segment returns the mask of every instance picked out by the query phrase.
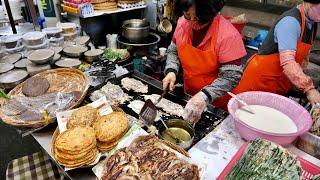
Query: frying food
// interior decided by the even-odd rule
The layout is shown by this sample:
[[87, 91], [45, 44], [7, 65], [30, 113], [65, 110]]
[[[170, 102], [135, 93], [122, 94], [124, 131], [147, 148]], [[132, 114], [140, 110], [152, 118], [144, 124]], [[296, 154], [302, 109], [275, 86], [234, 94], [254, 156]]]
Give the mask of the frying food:
[[83, 106], [73, 112], [71, 116], [68, 120], [67, 124], [67, 128], [70, 129], [79, 126], [87, 126], [92, 127], [94, 122], [96, 121], [99, 116], [99, 114], [98, 110], [90, 106]]
[[58, 135], [53, 148], [54, 154], [55, 159], [63, 166], [71, 168], [75, 167], [79, 167], [93, 163], [96, 158], [98, 154], [98, 151], [96, 147], [96, 141], [94, 129], [90, 127], [75, 127], [64, 132]]
[[227, 176], [225, 179], [228, 180], [258, 179], [283, 179], [298, 180], [302, 179], [302, 169], [300, 163], [297, 159], [295, 155], [292, 154], [285, 149], [267, 140], [258, 139], [250, 143], [246, 149], [242, 157]]
[[176, 154], [164, 145], [159, 139], [151, 135], [147, 136], [141, 136], [131, 143], [129, 147], [116, 151], [115, 153], [107, 159], [104, 165], [104, 171], [103, 175], [102, 180], [131, 179], [156, 180], [169, 180], [173, 179], [184, 180], [184, 179], [191, 180], [199, 180], [199, 171], [197, 166], [189, 163], [187, 161], [179, 159]]
[[129, 90], [133, 90], [134, 92], [141, 93], [147, 93], [148, 91], [148, 86], [144, 84], [140, 81], [133, 78], [130, 78], [126, 77], [121, 80], [121, 84], [125, 89]]
[[113, 112], [113, 113], [103, 116], [97, 120], [94, 124], [94, 129], [96, 133], [96, 137], [98, 141], [97, 145], [99, 150], [103, 152], [105, 152], [111, 149], [115, 146], [117, 145], [118, 140], [122, 137], [123, 137], [127, 130], [129, 125], [129, 121], [126, 115], [122, 112]]
[[90, 98], [92, 101], [95, 101], [105, 96], [107, 100], [108, 103], [115, 106], [123, 103], [131, 99], [131, 98], [128, 94], [124, 93], [120, 86], [112, 84], [112, 83], [109, 82], [99, 90], [94, 91], [91, 95]]
[[312, 110], [311, 113], [312, 118], [314, 122], [312, 128], [310, 129], [310, 133], [311, 132], [316, 135], [320, 137], [320, 109], [319, 105], [315, 105]]
[[[129, 105], [127, 106], [131, 109], [136, 113], [139, 114], [141, 110], [144, 105], [145, 102], [144, 102], [140, 100], [133, 100], [135, 101], [131, 101]], [[161, 117], [162, 116], [167, 114], [163, 112], [158, 110], [157, 113], [157, 115], [155, 121], [159, 121]]]
[[145, 100], [150, 99], [154, 104], [155, 102], [156, 106], [162, 109], [166, 112], [172, 115], [181, 116], [183, 115], [184, 109], [181, 105], [174, 103], [173, 102], [168, 100], [164, 98], [162, 98], [160, 102], [156, 104], [157, 100], [159, 99], [160, 95], [156, 94], [151, 94], [153, 95], [144, 95], [144, 98]]
[[23, 83], [22, 89], [22, 93], [27, 96], [32, 97], [36, 97], [42, 95], [46, 93], [50, 86], [49, 82], [47, 79], [40, 77], [34, 77], [30, 78]]

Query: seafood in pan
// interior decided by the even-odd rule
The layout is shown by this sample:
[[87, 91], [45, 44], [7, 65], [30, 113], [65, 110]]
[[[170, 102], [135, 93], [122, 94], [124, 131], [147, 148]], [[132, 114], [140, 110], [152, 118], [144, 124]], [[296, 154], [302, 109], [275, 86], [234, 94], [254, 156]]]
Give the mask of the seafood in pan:
[[99, 90], [94, 91], [91, 95], [90, 98], [92, 101], [95, 101], [99, 99], [104, 96], [105, 96], [107, 100], [110, 105], [117, 105], [122, 104], [130, 100], [131, 98], [131, 96], [130, 96], [123, 91], [120, 86], [112, 84], [112, 83], [109, 82], [105, 85]]
[[149, 99], [154, 103], [155, 103], [157, 107], [162, 109], [167, 113], [172, 114], [170, 115], [182, 116], [183, 112], [184, 112], [184, 108], [182, 106], [178, 104], [168, 100], [164, 98], [162, 98], [160, 102], [156, 104], [157, 100], [159, 99], [160, 95], [156, 94], [151, 94], [153, 95], [144, 95], [144, 99], [146, 100]]
[[121, 85], [127, 90], [133, 90], [134, 92], [141, 93], [147, 93], [148, 91], [148, 86], [144, 84], [140, 81], [133, 78], [130, 78], [126, 77], [121, 80]]

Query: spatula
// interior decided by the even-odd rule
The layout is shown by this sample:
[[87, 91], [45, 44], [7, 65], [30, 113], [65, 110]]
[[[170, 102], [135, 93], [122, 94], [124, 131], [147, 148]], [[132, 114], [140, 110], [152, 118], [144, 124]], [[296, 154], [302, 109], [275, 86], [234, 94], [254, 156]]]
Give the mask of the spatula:
[[[145, 121], [146, 125], [148, 126], [153, 125], [153, 124], [155, 120], [157, 115], [157, 111], [156, 107], [153, 102], [150, 99], [146, 100], [146, 101], [139, 114], [140, 118]], [[181, 142], [181, 140], [177, 138], [169, 131], [168, 135], [170, 135], [177, 143]], [[164, 121], [163, 121], [161, 117], [160, 119], [166, 129], [168, 129], [168, 127]]]
[[248, 104], [243, 100], [238, 97], [234, 94], [230, 92], [227, 92], [228, 94], [234, 98], [241, 104], [247, 108], [245, 110], [250, 113], [253, 114], [255, 113], [253, 111]]

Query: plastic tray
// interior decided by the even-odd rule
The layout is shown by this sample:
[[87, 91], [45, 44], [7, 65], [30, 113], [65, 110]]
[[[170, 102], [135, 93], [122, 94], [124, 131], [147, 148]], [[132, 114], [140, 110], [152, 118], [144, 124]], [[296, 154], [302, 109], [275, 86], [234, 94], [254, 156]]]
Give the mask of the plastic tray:
[[[301, 179], [305, 180], [309, 180], [315, 175], [320, 174], [320, 167], [317, 166], [308, 161], [298, 157], [298, 161], [299, 160], [303, 170], [302, 172], [303, 178]], [[247, 142], [248, 143], [244, 143], [225, 168], [222, 172], [217, 179], [218, 180], [224, 180], [227, 175], [231, 172], [233, 168], [240, 159], [249, 143]]]

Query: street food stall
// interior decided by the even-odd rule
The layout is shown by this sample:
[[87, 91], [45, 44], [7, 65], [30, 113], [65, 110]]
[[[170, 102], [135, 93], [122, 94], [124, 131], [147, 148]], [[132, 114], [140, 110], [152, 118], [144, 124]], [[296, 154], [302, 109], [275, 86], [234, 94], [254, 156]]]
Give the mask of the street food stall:
[[[184, 82], [179, 75], [174, 91], [164, 91], [162, 81], [168, 46], [167, 38], [173, 30], [172, 19], [160, 15], [158, 24], [155, 30], [150, 23], [150, 16], [146, 19], [128, 19], [122, 22], [118, 34], [103, 35], [107, 43], [102, 47], [94, 43], [93, 27], [84, 27], [72, 22], [59, 22], [53, 27], [47, 27], [39, 31], [31, 31], [21, 34], [6, 35], [1, 37], [0, 80], [0, 120], [13, 127], [22, 137], [32, 136], [43, 152], [49, 156], [53, 164], [58, 167], [64, 177], [70, 179], [97, 179], [101, 180], [118, 179], [174, 179], [197, 180], [226, 179], [230, 180], [241, 179], [319, 179], [320, 175], [320, 108], [317, 104], [311, 108], [301, 100], [261, 91], [250, 91], [235, 95], [229, 92], [232, 97], [225, 110], [208, 103], [198, 122], [193, 124], [183, 118], [185, 107], [192, 96], [183, 91]], [[113, 1], [95, 0], [90, 3], [74, 1], [63, 1], [62, 7], [65, 12], [78, 15], [85, 12], [83, 6], [94, 11], [85, 18], [92, 18], [104, 15], [146, 8], [147, 4], [136, 1]], [[237, 17], [225, 16], [227, 21], [231, 21], [238, 31], [242, 32], [246, 21], [243, 14]], [[86, 30], [90, 29], [91, 33], [81, 32], [82, 27]], [[171, 8], [163, 4], [162, 8]], [[156, 10], [158, 14], [161, 8]]]

